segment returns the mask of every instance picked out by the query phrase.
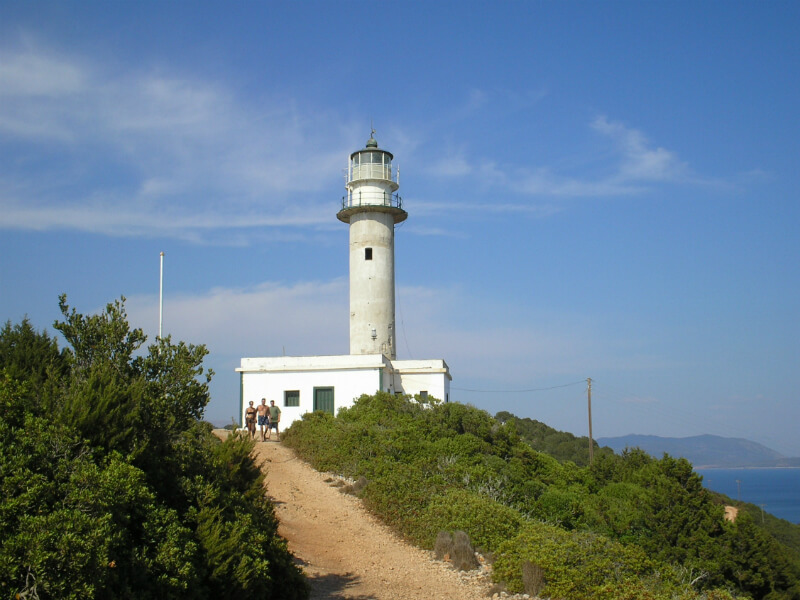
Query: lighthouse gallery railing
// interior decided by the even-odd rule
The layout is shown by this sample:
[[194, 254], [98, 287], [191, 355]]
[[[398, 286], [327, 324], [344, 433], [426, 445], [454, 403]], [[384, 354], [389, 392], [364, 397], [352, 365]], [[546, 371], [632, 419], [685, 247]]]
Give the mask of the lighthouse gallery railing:
[[350, 192], [342, 198], [342, 209], [363, 206], [380, 206], [393, 207], [402, 209], [402, 197], [398, 194], [392, 194], [388, 192], [372, 191], [357, 190]]

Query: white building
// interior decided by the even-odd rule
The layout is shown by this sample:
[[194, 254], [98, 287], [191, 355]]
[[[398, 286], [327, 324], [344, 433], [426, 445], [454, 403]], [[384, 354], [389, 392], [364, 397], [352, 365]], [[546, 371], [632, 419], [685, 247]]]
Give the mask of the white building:
[[336, 218], [350, 226], [349, 255], [350, 283], [350, 354], [337, 356], [276, 357], [242, 358], [240, 367], [235, 370], [240, 373], [240, 416], [244, 421], [244, 411], [251, 400], [257, 406], [262, 398], [275, 401], [282, 411], [281, 425], [283, 429], [307, 412], [319, 410], [335, 413], [341, 407], [349, 406], [363, 394], [373, 394], [378, 390], [392, 393], [431, 396], [448, 402], [451, 377], [445, 360], [396, 360], [394, 249], [394, 226], [408, 217], [398, 193], [398, 170], [393, 170], [391, 153], [380, 148], [372, 135], [363, 149], [353, 152], [349, 159], [346, 181], [346, 194]]

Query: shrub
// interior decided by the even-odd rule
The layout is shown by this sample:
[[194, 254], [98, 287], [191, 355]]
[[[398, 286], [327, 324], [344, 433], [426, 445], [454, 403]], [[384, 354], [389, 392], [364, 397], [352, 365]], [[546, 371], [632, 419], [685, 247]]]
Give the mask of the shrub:
[[563, 526], [568, 529], [572, 529], [576, 527], [582, 516], [583, 510], [581, 494], [577, 491], [560, 489], [552, 485], [548, 490], [541, 494], [533, 506], [531, 515], [547, 523]]
[[437, 493], [436, 483], [429, 480], [418, 466], [395, 462], [384, 459], [373, 463], [369, 478], [371, 482], [363, 491], [362, 496], [368, 509], [380, 516], [384, 521], [410, 539], [427, 547], [431, 547], [430, 530], [420, 526], [425, 510], [432, 496]]
[[[573, 600], [733, 600], [728, 591], [722, 590], [697, 591], [681, 575], [681, 569], [653, 561], [642, 549], [634, 545], [626, 546], [612, 540], [587, 532], [567, 532], [557, 527], [539, 523], [528, 523], [519, 534], [500, 547], [494, 566], [494, 576], [505, 583], [510, 590]], [[541, 578], [545, 584], [539, 591], [532, 591], [527, 587]], [[540, 571], [525, 566], [526, 562], [536, 566]]]
[[518, 535], [500, 546], [494, 566], [496, 576], [506, 582], [511, 591], [523, 591], [523, 565], [528, 562], [539, 566], [546, 580], [545, 593], [551, 597], [575, 600], [600, 598], [600, 587], [640, 578], [650, 572], [652, 565], [643, 551], [635, 547], [626, 547], [602, 537], [587, 533], [567, 532], [559, 528], [539, 523], [528, 523]]
[[[698, 592], [693, 586], [736, 588], [754, 597], [795, 598], [799, 578], [795, 563], [743, 523], [724, 526], [720, 507], [714, 506], [687, 462], [668, 458], [657, 460], [634, 450], [622, 456], [599, 454], [592, 466], [583, 469], [570, 462], [562, 463], [520, 441], [513, 423], [504, 426], [476, 408], [450, 403], [425, 408], [407, 398], [381, 394], [363, 397], [335, 418], [325, 414], [308, 415], [290, 429], [284, 440], [317, 468], [352, 477], [366, 477], [371, 483], [361, 492], [367, 507], [412, 542], [452, 555], [436, 532], [463, 530], [475, 545], [496, 555], [495, 572], [514, 591], [545, 585], [542, 593], [555, 598], [614, 600], [625, 598], [684, 600], [727, 593], [706, 589]], [[684, 564], [695, 575], [686, 579], [672, 564]]]
[[[448, 531], [460, 530], [466, 532], [474, 543], [484, 551], [494, 551], [505, 541], [517, 534], [524, 521], [519, 512], [475, 493], [457, 489], [451, 489], [434, 497], [428, 505], [420, 522], [420, 527], [427, 531], [443, 530]], [[430, 545], [431, 541], [426, 541], [426, 546]]]

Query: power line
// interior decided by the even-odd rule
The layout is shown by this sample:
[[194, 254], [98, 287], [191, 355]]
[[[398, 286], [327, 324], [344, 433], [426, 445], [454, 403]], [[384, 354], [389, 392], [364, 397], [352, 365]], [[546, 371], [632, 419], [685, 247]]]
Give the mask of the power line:
[[557, 389], [564, 388], [586, 383], [585, 379], [576, 382], [543, 388], [537, 388], [513, 390], [486, 390], [454, 387], [452, 385], [449, 389], [454, 390], [470, 392], [487, 393], [526, 393], [547, 391]]

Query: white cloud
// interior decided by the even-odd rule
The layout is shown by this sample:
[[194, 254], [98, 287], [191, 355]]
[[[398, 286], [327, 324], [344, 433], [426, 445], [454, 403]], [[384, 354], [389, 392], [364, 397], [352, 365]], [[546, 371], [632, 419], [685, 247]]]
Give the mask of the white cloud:
[[155, 237], [166, 236], [197, 242], [215, 243], [216, 239], [231, 235], [229, 229], [238, 230], [242, 233], [265, 227], [310, 227], [327, 226], [330, 220], [328, 206], [316, 206], [271, 213], [253, 212], [232, 214], [209, 207], [195, 214], [141, 198], [127, 205], [124, 201], [99, 201], [88, 199], [84, 204], [76, 203], [71, 206], [60, 206], [36, 205], [26, 201], [0, 200], [1, 215], [0, 222], [4, 227], [43, 231], [54, 229], [72, 229], [117, 236]]
[[411, 225], [405, 230], [416, 235], [434, 237], [440, 237], [459, 238], [463, 239], [469, 237], [463, 230], [449, 229], [438, 227], [431, 227]]
[[[665, 371], [671, 365], [643, 351], [644, 340], [622, 338], [613, 324], [602, 325], [582, 315], [532, 312], [529, 308], [509, 309], [459, 287], [399, 286], [397, 308], [398, 354], [400, 358], [443, 358], [452, 369], [454, 398], [467, 402], [493, 402], [492, 395], [468, 393], [469, 388], [520, 390], [539, 387], [545, 382], [573, 383], [591, 374], [630, 371]], [[234, 371], [242, 357], [253, 356], [348, 354], [349, 350], [347, 278], [325, 281], [309, 281], [292, 284], [269, 282], [249, 288], [215, 288], [198, 295], [166, 296], [164, 303], [164, 332], [177, 340], [206, 344], [211, 353], [204, 364], [217, 372], [212, 386], [212, 402], [207, 413], [210, 419], [224, 420], [237, 411], [238, 377]], [[131, 324], [143, 327], [151, 339], [156, 335], [158, 322], [158, 298], [152, 295], [130, 297], [126, 303]]]
[[[257, 105], [220, 83], [146, 66], [125, 72], [99, 61], [64, 54], [29, 42], [19, 49], [0, 49], [0, 155], [14, 159], [0, 161], [0, 229], [77, 230], [113, 236], [163, 236], [208, 243], [248, 244], [258, 228], [323, 227], [328, 222], [330, 182], [339, 181], [348, 151], [344, 144], [351, 129], [339, 116], [301, 108], [282, 97], [261, 98]], [[677, 181], [690, 182], [687, 167], [671, 151], [651, 145], [642, 133], [600, 115], [590, 127], [614, 142], [615, 161], [596, 177], [560, 172], [550, 165], [530, 166], [471, 157], [465, 144], [437, 145], [432, 167], [416, 159], [428, 177], [478, 182], [483, 190], [503, 194], [503, 202], [459, 202], [458, 210], [497, 214], [522, 214], [542, 218], [559, 211], [559, 199], [642, 194], [649, 186]], [[509, 92], [472, 89], [461, 110], [471, 115], [497, 103], [529, 107], [540, 100], [542, 92], [515, 96]], [[416, 156], [424, 137], [395, 128], [390, 136], [405, 155]], [[439, 213], [451, 203], [429, 203], [419, 202], [419, 214]], [[538, 202], [514, 201], [514, 194], [537, 197]], [[435, 235], [435, 228], [419, 229], [419, 234]]]
[[[516, 214], [542, 218], [552, 215], [564, 209], [560, 206], [552, 203], [543, 204], [517, 203], [507, 201], [495, 202], [432, 202], [422, 199], [415, 199], [413, 203], [415, 215], [422, 216], [459, 214], [472, 213], [485, 215], [490, 214]], [[422, 232], [414, 226], [413, 230], [416, 234]], [[428, 235], [432, 235], [435, 230], [427, 230]], [[453, 231], [447, 231], [448, 235], [457, 235]]]
[[433, 176], [440, 175], [446, 177], [462, 177], [474, 173], [474, 167], [460, 154], [443, 157], [428, 169], [429, 174]]
[[33, 97], [42, 98], [62, 97], [79, 91], [86, 85], [83, 70], [78, 65], [50, 55], [43, 55], [31, 50], [23, 50], [17, 53], [4, 54], [4, 59], [0, 64], [0, 96], [7, 101], [16, 97], [25, 99]]
[[[238, 412], [238, 376], [234, 371], [242, 357], [255, 356], [345, 354], [349, 351], [347, 298], [348, 288], [346, 278], [323, 282], [302, 282], [291, 285], [269, 282], [249, 288], [214, 288], [201, 295], [166, 295], [163, 310], [164, 335], [171, 335], [174, 341], [181, 340], [196, 344], [205, 344], [210, 352], [203, 364], [216, 372], [211, 385], [212, 400], [206, 411], [206, 418], [223, 423]], [[130, 324], [143, 328], [151, 341], [158, 333], [158, 297], [151, 295], [129, 297], [126, 303]]]
[[[642, 369], [658, 368], [658, 361], [646, 356], [628, 340], [617, 339], [579, 315], [557, 314], [533, 314], [528, 310], [503, 310], [459, 287], [445, 288], [402, 286], [398, 288], [397, 319], [399, 354], [406, 358], [443, 358], [462, 372], [507, 382], [530, 383], [531, 378], [562, 373], [567, 374], [591, 368]], [[179, 339], [205, 344], [216, 354], [241, 356], [280, 355], [284, 350], [291, 355], [339, 354], [348, 352], [348, 286], [346, 277], [327, 281], [302, 282], [291, 285], [269, 282], [250, 288], [214, 288], [203, 294], [166, 297], [164, 303], [164, 331]], [[150, 335], [157, 324], [158, 302], [154, 295], [130, 297], [127, 303], [131, 323], [151, 323]]]
[[152, 231], [184, 238], [197, 237], [200, 230], [214, 228], [250, 229], [254, 226], [305, 226], [319, 222], [319, 194], [338, 178], [348, 152], [343, 143], [346, 123], [315, 111], [302, 111], [276, 98], [255, 104], [235, 96], [221, 84], [161, 71], [115, 72], [109, 67], [29, 44], [23, 50], [0, 49], [0, 155], [14, 157], [0, 165], [0, 227], [24, 229], [74, 229], [113, 235], [152, 235]]
[[472, 88], [466, 94], [460, 104], [455, 105], [447, 112], [445, 121], [455, 123], [473, 119], [484, 110], [490, 109], [494, 115], [502, 114], [523, 113], [533, 108], [544, 98], [549, 94], [546, 88], [532, 89], [494, 88], [490, 89]]
[[[195, 343], [205, 343], [213, 353], [224, 355], [250, 356], [279, 355], [284, 351], [293, 355], [347, 353], [349, 345], [348, 338], [347, 282], [344, 278], [325, 282], [301, 282], [289, 286], [270, 282], [250, 288], [214, 288], [203, 294], [168, 296], [164, 298], [164, 334]], [[158, 297], [149, 295], [129, 297], [127, 304], [130, 320], [133, 324], [151, 323], [148, 333], [152, 336], [157, 329]]]
[[555, 175], [550, 168], [543, 167], [532, 171], [522, 172], [514, 185], [514, 190], [528, 195], [562, 197], [597, 197], [627, 195], [641, 193], [644, 189], [619, 180], [617, 176], [613, 175], [597, 180], [583, 180]]
[[[655, 183], [710, 183], [702, 178], [691, 175], [688, 166], [672, 152], [662, 147], [653, 147], [642, 132], [609, 120], [606, 116], [599, 116], [591, 124], [591, 129], [614, 141], [614, 147], [610, 149], [611, 161], [606, 160], [601, 173], [594, 177], [559, 172], [551, 165], [521, 166], [513, 163], [500, 165], [494, 160], [470, 159], [467, 149], [463, 146], [445, 153], [430, 170], [430, 174], [445, 177], [458, 178], [473, 177], [484, 185], [507, 190], [530, 196], [562, 198], [587, 198], [643, 194]], [[505, 210], [514, 211], [512, 203], [505, 203]]]
[[637, 130], [629, 128], [618, 122], [609, 121], [606, 116], [598, 116], [592, 124], [592, 128], [601, 133], [613, 139], [618, 145], [622, 153], [622, 159], [616, 179], [624, 182], [640, 180], [665, 181], [674, 181], [683, 178], [688, 170], [686, 164], [678, 160], [674, 153], [660, 147], [652, 147], [644, 134]]

